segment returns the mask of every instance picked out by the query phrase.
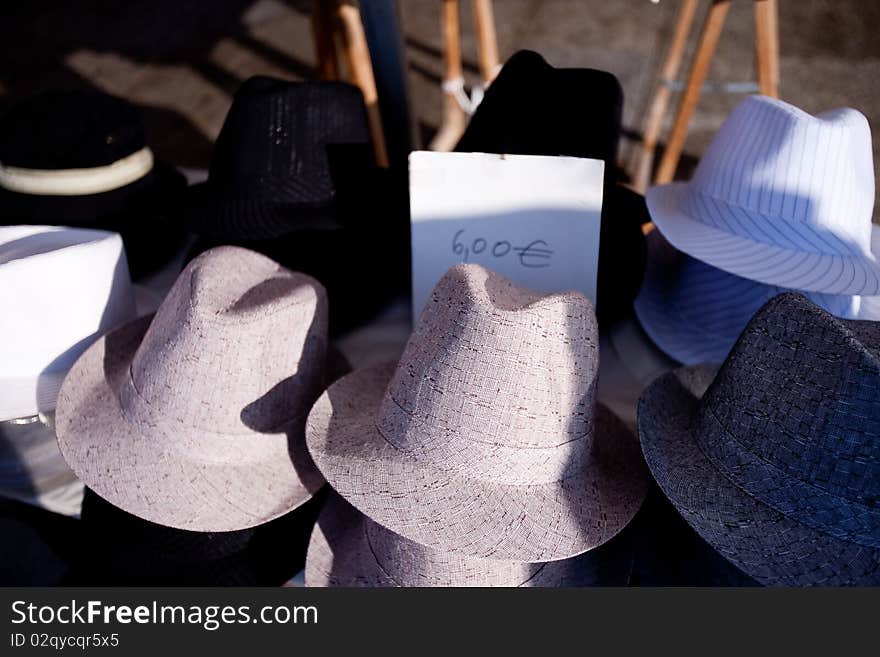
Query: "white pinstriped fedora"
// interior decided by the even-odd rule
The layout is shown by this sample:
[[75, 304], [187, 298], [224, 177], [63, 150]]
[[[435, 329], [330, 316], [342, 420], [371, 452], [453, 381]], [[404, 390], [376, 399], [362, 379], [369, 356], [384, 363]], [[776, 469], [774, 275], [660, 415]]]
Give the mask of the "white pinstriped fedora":
[[[722, 362], [753, 315], [771, 298], [788, 290], [782, 287], [758, 282], [729, 273], [672, 248], [655, 230], [648, 238], [648, 255], [645, 281], [634, 303], [634, 309], [640, 324], [653, 343], [668, 356], [685, 365]], [[813, 292], [800, 292], [814, 303], [833, 315], [843, 319], [880, 320], [880, 296], [836, 295]], [[880, 238], [880, 230], [873, 233]]]
[[649, 189], [646, 197], [651, 217], [658, 229], [675, 247], [715, 267], [747, 279], [791, 289], [829, 294], [880, 295], [880, 265], [872, 248], [874, 181], [871, 135], [868, 121], [860, 112], [846, 107], [813, 116], [785, 102], [761, 96], [750, 96], [734, 109], [703, 156], [691, 181], [657, 186]]

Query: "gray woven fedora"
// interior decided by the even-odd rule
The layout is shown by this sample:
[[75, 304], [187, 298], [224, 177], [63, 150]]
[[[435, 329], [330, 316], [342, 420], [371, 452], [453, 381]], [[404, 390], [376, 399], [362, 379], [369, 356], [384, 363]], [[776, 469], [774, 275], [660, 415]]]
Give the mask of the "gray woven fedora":
[[204, 253], [185, 268], [154, 317], [131, 322], [99, 339], [76, 362], [63, 383], [57, 404], [56, 427], [60, 449], [71, 468], [97, 494], [128, 513], [158, 524], [194, 531], [232, 531], [261, 524], [300, 506], [324, 483], [305, 449], [303, 434], [307, 410], [323, 389], [326, 350], [327, 310], [324, 289], [312, 278], [289, 271], [264, 256], [240, 248], [222, 247]]
[[544, 295], [521, 287], [477, 265], [459, 265], [449, 270], [433, 290], [398, 365], [383, 365], [359, 370], [333, 384], [314, 406], [307, 422], [307, 444], [316, 464], [333, 488], [368, 517], [409, 539], [435, 549], [486, 558], [539, 562], [569, 558], [602, 544], [624, 528], [640, 506], [647, 489], [648, 474], [632, 434], [607, 409], [595, 403], [598, 360], [597, 326], [591, 303], [578, 292]]
[[324, 507], [313, 530], [306, 559], [305, 584], [311, 587], [543, 587], [622, 586], [628, 583], [633, 564], [633, 543], [627, 531], [600, 547], [573, 558], [543, 563], [531, 563], [470, 557], [455, 553], [434, 550], [409, 540], [370, 520], [337, 495], [331, 495]]
[[684, 368], [659, 378], [647, 388], [640, 401], [639, 430], [646, 461], [664, 493], [703, 538], [748, 575], [767, 585], [835, 585], [880, 584], [880, 328], [876, 322], [837, 319], [799, 295], [787, 293], [770, 300], [751, 320], [718, 373], [705, 366]]

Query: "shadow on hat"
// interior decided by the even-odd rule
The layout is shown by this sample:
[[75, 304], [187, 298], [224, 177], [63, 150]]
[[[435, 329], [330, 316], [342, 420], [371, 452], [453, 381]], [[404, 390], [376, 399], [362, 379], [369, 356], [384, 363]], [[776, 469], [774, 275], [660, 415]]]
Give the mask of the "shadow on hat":
[[289, 268], [314, 276], [326, 287], [330, 301], [331, 331], [334, 336], [366, 321], [392, 297], [407, 290], [409, 266], [409, 239], [406, 173], [377, 168], [361, 92], [354, 86], [337, 82], [289, 82], [258, 75], [246, 81], [236, 93], [213, 152], [207, 181], [190, 188], [180, 217], [198, 237], [189, 258], [218, 245], [235, 245], [263, 253]]
[[880, 581], [880, 442], [880, 323], [837, 319], [799, 295], [786, 292], [769, 301], [749, 323], [720, 369], [704, 366], [685, 367], [658, 378], [643, 393], [639, 408], [639, 432], [645, 458], [660, 488], [683, 518], [721, 555], [751, 577], [766, 585], [803, 586], [877, 585]]
[[591, 303], [577, 291], [547, 295], [532, 291], [478, 265], [459, 265], [449, 270], [436, 286], [415, 327], [399, 364], [389, 363], [359, 369], [330, 386], [310, 411], [306, 434], [308, 449], [321, 472], [337, 492], [369, 518], [410, 540], [433, 549], [475, 557], [527, 562], [554, 561], [576, 556], [604, 544], [624, 529], [640, 506], [648, 486], [647, 474], [635, 439], [619, 419], [595, 400], [598, 359], [598, 331]]
[[631, 312], [632, 302], [641, 286], [645, 261], [645, 247], [641, 224], [649, 220], [644, 198], [620, 184], [622, 178], [616, 164], [621, 125], [623, 91], [616, 77], [610, 73], [591, 69], [555, 69], [534, 51], [520, 51], [509, 59], [489, 88], [455, 149], [459, 152], [477, 152], [576, 157], [597, 159], [605, 161], [605, 180], [601, 227], [597, 298], [597, 315], [603, 328]]
[[41, 224], [103, 229], [120, 233], [124, 241], [132, 277], [136, 279], [155, 271], [170, 260], [183, 243], [184, 230], [171, 214], [186, 186], [185, 178], [169, 164], [155, 159], [148, 145], [137, 109], [122, 99], [90, 89], [45, 93], [18, 104], [0, 119], [0, 222], [7, 224]]
[[304, 446], [304, 427], [308, 410], [325, 386], [327, 355], [327, 300], [322, 286], [310, 277], [289, 271], [262, 255], [234, 247], [222, 247], [202, 254], [185, 268], [155, 315], [122, 325], [92, 344], [72, 367], [59, 393], [55, 424], [61, 452], [78, 477], [97, 494], [124, 511], [154, 523], [185, 530], [207, 532], [235, 531], [263, 524], [304, 504], [324, 483]]

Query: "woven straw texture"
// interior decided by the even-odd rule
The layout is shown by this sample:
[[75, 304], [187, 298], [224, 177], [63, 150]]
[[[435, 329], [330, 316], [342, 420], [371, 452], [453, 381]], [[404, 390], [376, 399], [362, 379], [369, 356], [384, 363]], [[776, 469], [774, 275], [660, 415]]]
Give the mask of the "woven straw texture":
[[440, 280], [420, 317], [399, 364], [379, 366], [355, 372], [330, 387], [311, 410], [307, 427], [307, 445], [317, 465], [332, 486], [365, 515], [405, 537], [432, 548], [480, 557], [535, 562], [565, 559], [599, 546], [620, 531], [637, 511], [647, 489], [647, 473], [632, 435], [607, 409], [595, 403], [598, 344], [596, 323], [591, 304], [578, 292], [541, 296], [477, 265], [458, 265]]
[[628, 582], [633, 556], [631, 536], [626, 531], [601, 547], [574, 558], [545, 563], [529, 563], [477, 558], [434, 550], [408, 540], [370, 520], [337, 495], [332, 495], [321, 512], [311, 538], [306, 564], [305, 581], [307, 586], [362, 587], [518, 587], [609, 586], [624, 585]]
[[770, 585], [843, 585], [880, 583], [880, 355], [880, 327], [874, 322], [838, 320], [799, 295], [783, 294], [768, 302], [749, 324], [713, 381], [711, 368], [685, 368], [661, 377], [647, 389], [640, 402], [639, 427], [644, 453], [657, 482], [682, 515], [719, 552], [753, 578]]
[[337, 82], [295, 83], [259, 76], [247, 80], [237, 92], [214, 149], [207, 182], [193, 187], [184, 219], [194, 232], [221, 238], [259, 240], [282, 236], [299, 229], [334, 229], [332, 206], [335, 196], [334, 176], [353, 161], [359, 165], [370, 159], [370, 137], [362, 95], [355, 86]]
[[133, 515], [167, 526], [198, 531], [228, 531], [257, 525], [287, 512], [306, 501], [323, 483], [303, 445], [303, 429], [308, 408], [323, 388], [326, 351], [326, 298], [322, 287], [312, 278], [286, 270], [264, 256], [238, 248], [222, 247], [203, 254], [187, 266], [154, 317], [127, 324], [94, 343], [73, 366], [60, 391], [55, 424], [62, 453], [76, 474], [100, 496]]

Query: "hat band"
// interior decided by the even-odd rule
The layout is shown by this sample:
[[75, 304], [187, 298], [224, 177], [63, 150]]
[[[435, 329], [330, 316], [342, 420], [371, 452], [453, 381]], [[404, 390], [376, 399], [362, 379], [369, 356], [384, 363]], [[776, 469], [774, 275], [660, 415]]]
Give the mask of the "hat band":
[[73, 196], [95, 194], [115, 190], [143, 178], [154, 168], [154, 155], [148, 146], [107, 166], [55, 170], [22, 168], [0, 164], [0, 187], [9, 191], [26, 194], [54, 196]]
[[[454, 564], [430, 559], [432, 553], [442, 557], [445, 553], [437, 552], [408, 540], [387, 530], [382, 530], [404, 545], [410, 544], [420, 550], [422, 558], [417, 560], [401, 558], [402, 554], [411, 557], [417, 556], [413, 552], [394, 549], [399, 546], [391, 546], [393, 551], [383, 549], [370, 530], [370, 520], [362, 522], [362, 530], [369, 550], [380, 570], [399, 587], [426, 586], [492, 586], [521, 587], [535, 577], [545, 567], [546, 563], [536, 564], [538, 568], [523, 580], [518, 581], [497, 577], [499, 571], [514, 566], [529, 568], [533, 565], [528, 563], [496, 561], [485, 559], [470, 559], [453, 553], [449, 554], [450, 560], [458, 562], [458, 572], [453, 573]], [[407, 567], [421, 576], [416, 580], [399, 571]], [[392, 553], [394, 557], [386, 560], [382, 555]], [[497, 575], [491, 581], [488, 575]]]
[[265, 432], [250, 430], [244, 425], [235, 431], [225, 432], [214, 431], [193, 426], [154, 407], [140, 395], [133, 381], [129, 367], [125, 380], [118, 391], [120, 406], [128, 423], [136, 428], [144, 428], [142, 434], [157, 441], [157, 445], [190, 457], [198, 461], [223, 464], [256, 462], [272, 458], [276, 454], [289, 459], [287, 433], [295, 423], [305, 424], [306, 415], [295, 417], [279, 422], [273, 430]]
[[682, 211], [697, 221], [727, 233], [756, 242], [791, 251], [836, 256], [850, 256], [857, 257], [870, 254], [871, 225], [869, 216], [863, 226], [846, 227], [838, 225], [822, 226], [809, 216], [810, 208], [808, 202], [800, 201], [800, 213], [797, 206], [792, 211], [797, 217], [789, 218], [777, 215], [769, 215], [715, 198], [696, 189], [689, 189], [682, 199]]
[[392, 411], [380, 414], [376, 421], [376, 429], [392, 447], [419, 462], [449, 473], [504, 485], [540, 485], [554, 483], [583, 470], [590, 456], [589, 451], [592, 445], [593, 428], [591, 423], [586, 434], [573, 437], [561, 435], [559, 444], [547, 447], [519, 447], [466, 438], [463, 434], [466, 428], [444, 429], [429, 424], [417, 416], [409, 414], [395, 404], [390, 404]]
[[698, 417], [694, 431], [698, 445], [706, 457], [731, 483], [751, 496], [782, 514], [808, 527], [842, 540], [873, 548], [880, 548], [880, 507], [873, 508], [826, 491], [810, 483], [789, 475], [745, 448], [721, 423], [712, 410], [707, 408]]

